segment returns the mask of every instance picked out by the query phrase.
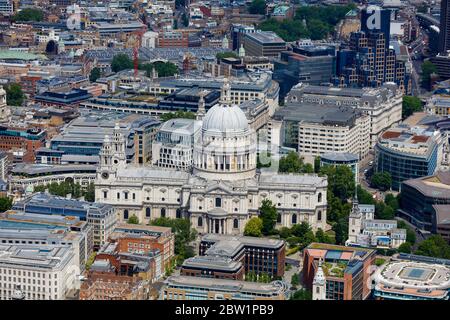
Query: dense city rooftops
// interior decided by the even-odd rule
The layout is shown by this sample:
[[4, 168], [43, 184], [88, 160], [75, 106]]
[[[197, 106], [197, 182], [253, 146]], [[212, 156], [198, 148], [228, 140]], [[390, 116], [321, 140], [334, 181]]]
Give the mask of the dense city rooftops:
[[233, 259], [220, 256], [194, 256], [196, 257], [189, 258], [184, 261], [182, 267], [192, 269], [212, 269], [217, 271], [230, 272], [236, 272], [242, 267], [242, 263], [238, 261], [234, 261]]

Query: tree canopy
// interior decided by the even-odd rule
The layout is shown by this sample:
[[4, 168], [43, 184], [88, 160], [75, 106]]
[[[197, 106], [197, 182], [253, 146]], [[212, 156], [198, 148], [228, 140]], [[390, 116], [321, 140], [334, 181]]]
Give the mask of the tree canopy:
[[160, 117], [161, 121], [167, 121], [171, 119], [181, 118], [190, 119], [195, 119], [196, 116], [195, 113], [187, 111], [177, 111], [175, 112], [171, 112], [162, 114]]
[[429, 89], [431, 85], [431, 76], [433, 73], [437, 73], [437, 69], [435, 65], [431, 62], [429, 61], [425, 61], [421, 66], [422, 75], [421, 78], [421, 84], [424, 88]]
[[89, 79], [91, 82], [95, 82], [97, 79], [101, 77], [101, 73], [99, 68], [98, 67], [94, 67], [91, 71], [89, 78]]
[[8, 197], [0, 197], [0, 213], [11, 209], [12, 207], [12, 198]]
[[151, 221], [150, 225], [170, 227], [175, 236], [175, 253], [186, 259], [190, 257], [193, 253], [188, 244], [194, 240], [195, 240], [197, 234], [195, 230], [191, 228], [191, 224], [189, 220], [184, 218], [180, 219], [172, 219], [165, 217], [161, 217]]
[[441, 235], [432, 235], [427, 239], [421, 242], [414, 254], [433, 257], [437, 258], [450, 259], [450, 245], [443, 239]]
[[355, 185], [354, 174], [348, 166], [334, 166], [328, 165], [321, 167], [320, 174], [325, 174], [328, 178], [328, 191], [330, 192], [341, 200], [345, 201], [353, 196], [355, 192]]
[[71, 179], [60, 183], [54, 182], [47, 185], [43, 185], [34, 187], [34, 192], [43, 192], [47, 189], [50, 194], [65, 197], [69, 194], [74, 198], [79, 198], [83, 196], [86, 201], [91, 202], [95, 202], [95, 187], [93, 183], [89, 184], [86, 189], [83, 189], [79, 183], [74, 183]]
[[308, 163], [306, 164], [304, 163], [303, 158], [300, 158], [297, 152], [293, 151], [291, 151], [285, 156], [280, 159], [279, 164], [279, 169], [278, 169], [280, 173], [313, 173], [314, 169], [312, 165]]
[[111, 68], [113, 72], [118, 72], [123, 70], [130, 69], [134, 68], [134, 64], [132, 59], [126, 54], [122, 53], [115, 55], [111, 63]]
[[221, 59], [228, 58], [238, 58], [238, 56], [235, 52], [231, 51], [226, 51], [228, 52], [220, 52], [216, 54], [216, 58], [219, 62]]
[[16, 83], [12, 83], [10, 84], [5, 86], [4, 88], [6, 92], [6, 95], [7, 105], [14, 106], [21, 106], [23, 103], [25, 97], [20, 84]]
[[258, 217], [254, 217], [250, 219], [249, 219], [246, 224], [245, 226], [244, 233], [245, 236], [257, 237], [261, 237], [262, 236], [263, 220]]
[[380, 190], [385, 191], [391, 188], [392, 184], [392, 178], [390, 173], [388, 172], [377, 172], [372, 176], [371, 181], [371, 186]]
[[404, 119], [416, 112], [422, 111], [422, 102], [419, 98], [412, 96], [403, 96], [402, 109], [402, 118]]
[[253, 0], [249, 6], [248, 9], [249, 13], [254, 14], [260, 14], [264, 15], [266, 12], [266, 2], [263, 0]]
[[312, 292], [306, 289], [300, 289], [293, 293], [291, 297], [290, 296], [290, 300], [312, 300]]
[[16, 22], [20, 21], [21, 22], [26, 22], [30, 21], [37, 22], [43, 21], [44, 17], [44, 14], [42, 10], [38, 8], [25, 8], [13, 15], [11, 19], [12, 21]]
[[332, 32], [339, 21], [342, 20], [349, 11], [355, 8], [355, 4], [350, 4], [346, 6], [335, 5], [325, 6], [302, 6], [298, 8], [293, 19], [287, 19], [280, 21], [273, 18], [266, 20], [259, 25], [259, 28], [264, 31], [273, 31], [286, 41], [294, 41], [303, 38], [310, 38], [313, 40], [320, 40], [325, 38]]
[[127, 222], [129, 224], [139, 224], [139, 220], [137, 216], [135, 215], [131, 215], [133, 216], [130, 216]]
[[265, 235], [269, 235], [273, 233], [276, 224], [277, 216], [277, 210], [276, 208], [270, 200], [266, 199], [264, 199], [261, 204], [260, 208], [259, 209], [259, 216], [262, 221], [263, 227], [261, 232]]

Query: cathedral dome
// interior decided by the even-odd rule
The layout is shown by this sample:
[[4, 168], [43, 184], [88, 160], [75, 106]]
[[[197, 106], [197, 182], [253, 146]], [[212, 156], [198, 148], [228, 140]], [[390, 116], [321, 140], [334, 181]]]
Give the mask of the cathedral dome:
[[204, 131], [225, 133], [228, 132], [242, 132], [249, 129], [248, 121], [244, 112], [240, 108], [240, 107], [232, 103], [231, 98], [231, 88], [227, 78], [225, 79], [221, 94], [221, 98], [218, 104], [209, 109], [204, 118], [202, 128]]
[[248, 129], [248, 121], [243, 111], [236, 105], [231, 105], [217, 104], [208, 110], [203, 120], [202, 128], [206, 131], [217, 131], [221, 132], [234, 131], [244, 131]]

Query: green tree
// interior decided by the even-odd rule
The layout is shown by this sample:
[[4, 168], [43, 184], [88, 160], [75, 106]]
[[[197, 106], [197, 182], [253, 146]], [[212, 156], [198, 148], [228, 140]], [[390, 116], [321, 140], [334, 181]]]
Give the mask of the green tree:
[[410, 243], [408, 242], [404, 242], [406, 243], [402, 243], [398, 248], [398, 252], [410, 254], [412, 251], [412, 247]]
[[320, 168], [320, 173], [326, 175], [328, 178], [328, 191], [332, 193], [334, 196], [338, 197], [341, 201], [345, 201], [354, 195], [355, 187], [354, 174], [348, 166], [336, 166], [326, 165]]
[[165, 217], [161, 217], [151, 221], [151, 225], [167, 227], [170, 227], [175, 236], [175, 253], [181, 257], [185, 257], [189, 254], [190, 248], [189, 250], [188, 244], [194, 240], [195, 240], [197, 234], [195, 230], [191, 229], [191, 225], [190, 220], [182, 218], [180, 219], [172, 219]]
[[99, 68], [98, 67], [94, 67], [91, 71], [89, 78], [89, 79], [91, 82], [95, 82], [101, 77], [101, 73]]
[[30, 21], [37, 22], [43, 21], [44, 17], [44, 14], [42, 10], [37, 8], [25, 8], [13, 15], [11, 19], [14, 22], [26, 22]]
[[291, 285], [295, 287], [299, 285], [300, 283], [299, 275], [296, 273], [292, 275], [291, 280]]
[[292, 234], [291, 229], [287, 227], [282, 227], [279, 231], [280, 238], [285, 239], [289, 238]]
[[320, 161], [320, 156], [316, 156], [318, 157], [315, 157], [314, 162], [314, 171], [315, 173], [319, 173], [320, 171], [320, 165], [321, 159]]
[[137, 216], [135, 215], [131, 215], [133, 216], [129, 217], [128, 222], [127, 220], [128, 224], [139, 224], [139, 220]]
[[261, 237], [262, 235], [263, 222], [262, 221], [259, 217], [254, 217], [250, 219], [249, 219], [245, 226], [244, 233], [245, 236], [257, 237]]
[[181, 17], [182, 23], [184, 27], [188, 27], [189, 25], [189, 20], [186, 14], [184, 12]]
[[225, 58], [238, 58], [238, 56], [235, 52], [231, 51], [226, 51], [228, 52], [220, 52], [216, 54], [216, 59], [219, 61]]
[[328, 243], [332, 244], [334, 242], [332, 238], [320, 228], [316, 231], [315, 237], [318, 242], [323, 243]]
[[441, 235], [432, 235], [427, 239], [421, 242], [416, 250], [415, 254], [420, 255], [433, 257], [437, 258], [450, 259], [450, 245], [443, 239]]
[[318, 19], [312, 19], [306, 24], [308, 25], [308, 29], [313, 31], [315, 32], [311, 32], [311, 40], [320, 40], [326, 38], [329, 33], [330, 32], [331, 32], [333, 28], [328, 24]]
[[260, 208], [259, 209], [259, 216], [262, 221], [263, 225], [262, 231], [264, 235], [271, 235], [275, 227], [278, 214], [276, 208], [270, 200], [266, 199], [264, 199], [261, 204]]
[[248, 8], [249, 13], [254, 14], [260, 14], [264, 15], [266, 12], [266, 4], [264, 0], [253, 0]]
[[179, 111], [175, 111], [177, 112], [171, 112], [162, 114], [160, 117], [161, 121], [165, 122], [171, 119], [181, 118], [190, 119], [195, 119], [196, 116], [195, 113], [191, 112]]
[[121, 53], [116, 55], [115, 55], [111, 63], [111, 68], [113, 72], [117, 72], [128, 69], [132, 69], [134, 68], [134, 64], [132, 59], [126, 54]]
[[385, 191], [391, 188], [392, 186], [392, 178], [389, 172], [377, 172], [372, 176], [371, 181], [371, 186], [380, 190]]
[[395, 195], [389, 193], [389, 194], [386, 195], [384, 201], [387, 206], [391, 207], [394, 211], [395, 213], [399, 208], [399, 202], [398, 198], [394, 196]]
[[20, 84], [16, 83], [11, 83], [5, 87], [7, 104], [11, 106], [21, 106], [23, 103], [25, 97]]
[[300, 158], [297, 152], [291, 151], [285, 156], [280, 159], [279, 164], [279, 169], [278, 169], [280, 173], [312, 173], [315, 171], [314, 170], [311, 164], [305, 164], [302, 158]]
[[429, 88], [430, 90], [431, 82], [431, 76], [433, 73], [437, 73], [437, 69], [435, 65], [431, 62], [429, 61], [425, 61], [421, 66], [422, 72], [421, 81], [421, 85], [428, 90]]
[[290, 298], [290, 300], [312, 300], [312, 292], [306, 289], [299, 289], [301, 290], [297, 290]]
[[95, 202], [95, 187], [94, 183], [89, 183], [86, 189], [83, 194], [84, 195], [84, 199], [89, 202]]
[[347, 217], [343, 217], [338, 220], [338, 221], [334, 223], [332, 229], [335, 233], [336, 244], [339, 244], [343, 245], [348, 238], [348, 215]]
[[4, 212], [11, 209], [12, 207], [12, 198], [8, 197], [0, 197], [0, 212]]
[[158, 61], [154, 63], [153, 64], [153, 65], [156, 70], [158, 74], [158, 77], [169, 77], [174, 75], [178, 73], [178, 67], [174, 64], [170, 62], [164, 62]]
[[357, 190], [358, 202], [361, 204], [375, 204], [375, 201], [371, 193], [364, 189], [359, 185], [357, 186]]
[[422, 111], [423, 107], [422, 106], [422, 102], [419, 98], [412, 96], [403, 96], [402, 107], [402, 118], [404, 119], [408, 117], [415, 112], [417, 112]]

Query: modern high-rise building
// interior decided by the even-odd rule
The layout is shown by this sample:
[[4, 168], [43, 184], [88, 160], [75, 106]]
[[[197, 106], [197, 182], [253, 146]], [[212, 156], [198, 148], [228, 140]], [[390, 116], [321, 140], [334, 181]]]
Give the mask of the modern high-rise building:
[[450, 51], [450, 10], [449, 1], [447, 0], [441, 0], [440, 22], [439, 33], [439, 49], [440, 53], [445, 54], [449, 49]]
[[389, 48], [390, 32], [390, 21], [391, 11], [386, 9], [381, 8], [376, 6], [368, 6], [361, 11], [361, 29], [364, 33], [375, 32], [380, 32], [384, 34], [384, 39], [386, 39], [385, 48]]

